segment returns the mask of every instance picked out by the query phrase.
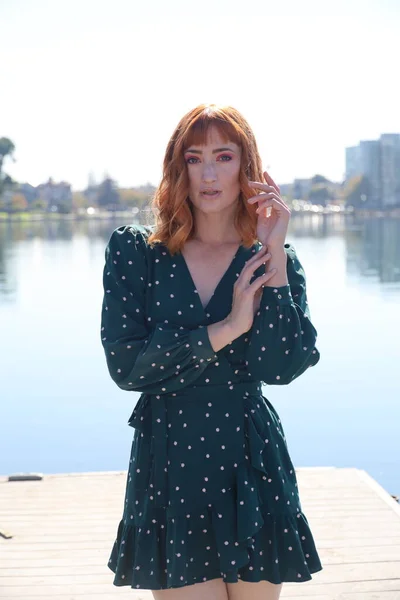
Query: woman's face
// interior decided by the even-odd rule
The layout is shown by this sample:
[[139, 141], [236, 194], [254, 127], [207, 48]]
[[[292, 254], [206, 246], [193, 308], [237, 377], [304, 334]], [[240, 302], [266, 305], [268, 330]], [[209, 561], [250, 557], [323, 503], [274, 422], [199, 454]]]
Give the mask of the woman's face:
[[[239, 178], [241, 155], [241, 150], [239, 146], [232, 142], [225, 143], [215, 127], [211, 127], [209, 131], [206, 145], [200, 146], [191, 146], [184, 153], [189, 179], [189, 198], [196, 208], [206, 213], [219, 212], [234, 204], [240, 194]], [[219, 190], [217, 195], [207, 195], [203, 192], [208, 189]]]

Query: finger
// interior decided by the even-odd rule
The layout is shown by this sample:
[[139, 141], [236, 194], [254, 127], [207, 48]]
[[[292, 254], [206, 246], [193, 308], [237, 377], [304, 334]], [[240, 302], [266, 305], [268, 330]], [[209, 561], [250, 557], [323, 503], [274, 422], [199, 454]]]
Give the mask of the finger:
[[276, 199], [281, 201], [281, 198], [278, 196], [277, 195], [275, 191], [274, 192], [258, 194], [259, 195], [252, 196], [249, 200], [248, 198], [248, 203], [251, 204], [255, 203], [256, 201], [263, 200], [270, 197], [275, 197]]
[[254, 187], [260, 189], [264, 191], [251, 197], [247, 200], [251, 205], [260, 199], [264, 199], [265, 196], [274, 196], [277, 200], [283, 204], [285, 204], [282, 198], [275, 188], [266, 184], [260, 184], [257, 182], [251, 182]]
[[246, 262], [244, 267], [242, 270], [241, 274], [245, 273], [243, 276], [246, 280], [246, 273], [249, 273], [249, 280], [253, 274], [259, 267], [261, 265], [267, 261], [271, 258], [271, 253], [264, 251], [266, 250], [266, 246], [260, 249], [256, 254], [256, 255]]
[[[267, 199], [272, 198], [276, 200], [282, 207], [290, 213], [291, 212], [288, 205], [287, 205], [281, 197], [276, 195], [276, 193], [271, 193], [267, 194], [260, 194], [252, 197], [247, 201], [251, 204], [258, 202], [264, 201]], [[260, 212], [257, 209], [256, 212]]]
[[262, 190], [266, 192], [276, 192], [276, 188], [268, 184], [255, 181], [250, 181], [249, 179], [248, 183], [250, 187], [254, 187]]
[[242, 278], [246, 279], [246, 273], [248, 273], [250, 279], [255, 270], [262, 264], [271, 258], [271, 253], [266, 251], [268, 246], [262, 246], [254, 255], [252, 258], [245, 262], [245, 266], [243, 268], [239, 277], [236, 281], [237, 282]]
[[236, 281], [236, 283], [246, 285], [249, 283], [254, 273], [260, 266], [268, 261], [272, 257], [270, 252], [265, 253], [266, 246], [263, 246], [250, 260], [246, 262], [244, 267], [239, 277]]
[[267, 255], [266, 250], [267, 252], [267, 246], [265, 245], [261, 247], [260, 248], [257, 253], [256, 251], [254, 254], [249, 260], [245, 262], [245, 266], [253, 264], [256, 261], [260, 259], [261, 255], [264, 255], [264, 261]]
[[260, 276], [255, 279], [249, 286], [250, 293], [255, 294], [258, 289], [260, 288], [269, 280], [276, 274], [277, 268], [272, 268], [271, 270], [267, 271]]
[[280, 193], [280, 189], [279, 187], [274, 181], [267, 171], [264, 171], [264, 176], [267, 182], [268, 183], [274, 187], [278, 193], [279, 195]]
[[269, 207], [269, 206], [273, 207], [277, 210], [282, 210], [286, 212], [290, 212], [288, 207], [286, 205], [275, 198], [270, 198], [270, 199], [263, 201], [265, 202], [260, 202], [258, 207], [255, 212], [259, 213], [265, 208]]

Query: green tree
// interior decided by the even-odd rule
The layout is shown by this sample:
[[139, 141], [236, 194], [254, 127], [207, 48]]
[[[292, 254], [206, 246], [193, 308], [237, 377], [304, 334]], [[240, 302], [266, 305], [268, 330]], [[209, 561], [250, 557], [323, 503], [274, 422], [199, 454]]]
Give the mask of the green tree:
[[0, 140], [0, 196], [7, 187], [12, 187], [14, 182], [10, 176], [3, 172], [3, 167], [6, 157], [10, 157], [11, 160], [15, 160], [13, 156], [15, 149], [13, 142], [9, 138], [3, 137]]
[[310, 191], [309, 189], [307, 200], [313, 204], [317, 204], [325, 206], [333, 199], [335, 195], [332, 188], [332, 182], [320, 174], [316, 174], [316, 175], [312, 177]]
[[89, 201], [85, 194], [81, 191], [74, 191], [72, 194], [72, 205], [74, 210], [83, 209], [87, 209], [90, 205]]
[[11, 199], [11, 207], [10, 207], [12, 212], [19, 212], [26, 211], [28, 207], [28, 205], [27, 201], [25, 197], [22, 193], [18, 192], [14, 193]]
[[73, 208], [71, 202], [63, 200], [59, 200], [57, 204], [57, 208], [58, 212], [63, 214], [67, 214], [71, 213]]
[[45, 201], [39, 198], [37, 198], [31, 202], [31, 208], [32, 210], [41, 212], [46, 210], [47, 205]]
[[120, 202], [120, 198], [118, 189], [115, 181], [108, 176], [98, 187], [97, 200], [98, 206], [101, 208], [110, 208], [116, 210]]
[[358, 175], [349, 179], [345, 184], [343, 194], [346, 206], [351, 206], [355, 208], [362, 208], [368, 206], [368, 204], [372, 194], [371, 184], [367, 176], [363, 175]]
[[331, 182], [327, 179], [327, 178], [322, 175], [318, 174], [317, 174], [312, 177], [311, 182], [312, 185], [323, 184], [327, 184]]
[[120, 196], [120, 200], [123, 205], [130, 208], [136, 207], [140, 210], [142, 210], [149, 205], [151, 196], [151, 191], [146, 191], [140, 188], [132, 188], [128, 189], [119, 189]]
[[331, 195], [329, 189], [326, 185], [322, 184], [318, 184], [312, 186], [309, 192], [308, 197], [309, 202], [313, 204], [318, 204], [324, 206], [328, 203], [331, 198]]

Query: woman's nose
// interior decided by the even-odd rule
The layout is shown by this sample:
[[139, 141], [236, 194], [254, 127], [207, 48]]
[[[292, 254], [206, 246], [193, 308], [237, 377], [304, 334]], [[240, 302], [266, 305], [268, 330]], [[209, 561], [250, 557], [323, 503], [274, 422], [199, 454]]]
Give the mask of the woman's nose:
[[216, 170], [214, 165], [212, 164], [204, 164], [202, 175], [203, 180], [215, 180], [216, 176]]

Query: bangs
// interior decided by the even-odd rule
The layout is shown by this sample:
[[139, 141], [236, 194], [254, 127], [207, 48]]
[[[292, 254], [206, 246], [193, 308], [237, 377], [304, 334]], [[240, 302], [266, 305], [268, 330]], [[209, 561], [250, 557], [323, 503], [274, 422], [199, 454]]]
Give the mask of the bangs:
[[192, 146], [201, 146], [206, 145], [210, 128], [215, 128], [225, 143], [232, 142], [241, 147], [242, 143], [241, 136], [239, 132], [239, 128], [233, 122], [226, 119], [225, 115], [220, 115], [215, 112], [209, 113], [202, 112], [197, 118], [193, 120], [186, 131], [183, 136], [182, 143], [183, 151]]

